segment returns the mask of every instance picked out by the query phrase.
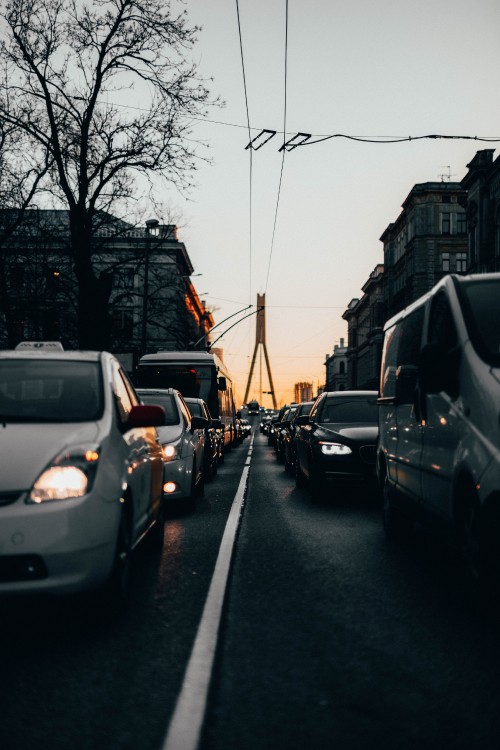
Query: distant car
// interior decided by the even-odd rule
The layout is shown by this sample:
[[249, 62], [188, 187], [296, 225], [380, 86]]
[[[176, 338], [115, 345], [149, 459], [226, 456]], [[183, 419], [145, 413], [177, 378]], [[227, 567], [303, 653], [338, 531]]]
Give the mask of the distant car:
[[275, 427], [275, 446], [276, 457], [279, 463], [284, 463], [285, 453], [284, 455], [286, 434], [289, 428], [292, 419], [297, 409], [298, 404], [292, 404], [287, 408], [283, 414], [280, 422]]
[[252, 431], [252, 427], [248, 419], [244, 418], [241, 418], [240, 421], [242, 430], [243, 438], [250, 436]]
[[208, 424], [205, 430], [205, 448], [204, 453], [205, 473], [206, 479], [210, 480], [216, 476], [218, 469], [220, 455], [223, 451], [223, 436], [221, 432], [222, 423], [218, 420], [213, 420], [207, 405], [203, 399], [187, 397], [183, 398], [192, 416], [202, 417], [207, 420]]
[[295, 476], [296, 450], [295, 439], [298, 428], [297, 423], [297, 418], [302, 415], [307, 415], [309, 414], [314, 403], [313, 401], [308, 401], [300, 403], [292, 416], [286, 429], [283, 439], [283, 447], [284, 463], [286, 471], [293, 476]]
[[158, 429], [158, 433], [163, 455], [164, 468], [163, 487], [163, 496], [165, 500], [174, 500], [181, 499], [192, 503], [197, 496], [203, 495], [205, 482], [205, 431], [209, 421], [199, 416], [193, 416], [179, 391], [172, 388], [166, 389], [137, 389], [137, 394], [144, 404], [159, 404], [166, 411], [166, 424]]
[[154, 534], [159, 544], [163, 543], [162, 458], [156, 427], [164, 423], [165, 415], [162, 407], [141, 405], [138, 396], [117, 359], [107, 352], [64, 351], [38, 343], [18, 350], [0, 352], [0, 594], [63, 594], [98, 589], [104, 589], [103, 606], [121, 608], [127, 601], [132, 550], [149, 530]]
[[299, 487], [304, 486], [308, 478], [311, 497], [316, 500], [320, 498], [337, 485], [341, 483], [371, 482], [375, 485], [376, 450], [378, 434], [378, 391], [337, 391], [322, 393], [316, 400], [309, 414], [297, 418], [298, 431], [296, 435], [296, 482]]
[[260, 408], [259, 403], [255, 400], [251, 400], [253, 401], [248, 402], [247, 407], [249, 416], [250, 415], [258, 415], [260, 412]]

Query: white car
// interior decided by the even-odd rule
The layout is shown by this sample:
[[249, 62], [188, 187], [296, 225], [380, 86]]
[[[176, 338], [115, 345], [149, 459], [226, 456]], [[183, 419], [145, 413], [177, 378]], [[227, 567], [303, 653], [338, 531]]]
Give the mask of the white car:
[[127, 596], [131, 551], [148, 531], [153, 531], [159, 542], [163, 542], [162, 457], [155, 426], [164, 423], [165, 415], [161, 408], [142, 405], [119, 362], [108, 352], [79, 352], [26, 346], [19, 350], [0, 352], [0, 594], [67, 593], [104, 588], [106, 605], [124, 605]]
[[210, 424], [207, 419], [197, 416], [192, 416], [180, 392], [172, 388], [166, 389], [138, 389], [137, 393], [143, 403], [161, 405], [165, 411], [166, 417], [165, 425], [159, 428], [158, 432], [163, 454], [164, 466], [163, 494], [165, 499], [181, 499], [193, 502], [196, 496], [203, 496], [205, 481], [205, 430]]

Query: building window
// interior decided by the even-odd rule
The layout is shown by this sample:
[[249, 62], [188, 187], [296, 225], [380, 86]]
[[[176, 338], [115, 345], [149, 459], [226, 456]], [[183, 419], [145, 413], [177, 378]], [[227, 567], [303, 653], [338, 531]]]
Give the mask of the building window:
[[124, 308], [122, 309], [114, 309], [111, 314], [112, 320], [112, 329], [115, 336], [122, 338], [131, 339], [133, 336], [134, 327], [133, 322], [133, 311], [129, 308]]
[[467, 253], [463, 252], [459, 252], [461, 253], [456, 253], [456, 273], [465, 273], [467, 270]]
[[441, 215], [441, 230], [442, 234], [451, 234], [451, 214], [448, 212], [443, 212]]
[[134, 290], [134, 284], [135, 274], [133, 268], [122, 268], [116, 269], [113, 273], [114, 286], [116, 290], [117, 289]]
[[448, 252], [443, 252], [441, 255], [442, 271], [446, 273], [450, 273], [450, 253]]
[[339, 374], [344, 375], [345, 373], [345, 365], [344, 361], [341, 361], [339, 364]]
[[467, 228], [467, 224], [465, 211], [460, 213], [457, 213], [456, 217], [457, 225], [457, 234], [462, 234], [462, 235], [466, 234]]

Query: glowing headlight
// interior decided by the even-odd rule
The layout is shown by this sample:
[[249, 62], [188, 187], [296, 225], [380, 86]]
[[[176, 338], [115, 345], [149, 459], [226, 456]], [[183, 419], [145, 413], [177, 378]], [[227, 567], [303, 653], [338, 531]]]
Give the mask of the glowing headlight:
[[177, 453], [177, 449], [175, 445], [169, 444], [163, 444], [162, 449], [163, 457], [165, 461], [172, 461], [178, 457]]
[[28, 500], [30, 502], [39, 504], [46, 501], [63, 500], [82, 497], [89, 492], [93, 484], [99, 459], [99, 448], [95, 445], [87, 445], [85, 446], [76, 446], [66, 449], [53, 460], [39, 476], [33, 485]]
[[322, 442], [319, 443], [322, 453], [329, 456], [334, 455], [342, 456], [347, 455], [352, 453], [352, 451], [347, 445], [336, 443], [328, 443]]

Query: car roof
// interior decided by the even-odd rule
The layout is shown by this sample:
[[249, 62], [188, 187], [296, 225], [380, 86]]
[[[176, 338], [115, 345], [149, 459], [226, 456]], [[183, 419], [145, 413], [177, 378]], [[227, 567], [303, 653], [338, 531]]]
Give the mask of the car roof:
[[336, 391], [324, 392], [327, 398], [328, 397], [342, 398], [346, 397], [353, 398], [374, 398], [378, 397], [378, 391], [372, 390], [352, 390], [348, 391]]
[[179, 393], [179, 391], [173, 388], [141, 388], [143, 387], [135, 389], [138, 394], [145, 393], [155, 395], [153, 394], [164, 395], [174, 395], [175, 393]]
[[0, 350], [0, 358], [12, 360], [38, 360], [95, 361], [99, 361], [104, 352], [94, 351], [67, 350], [63, 351], [39, 349], [5, 350]]

